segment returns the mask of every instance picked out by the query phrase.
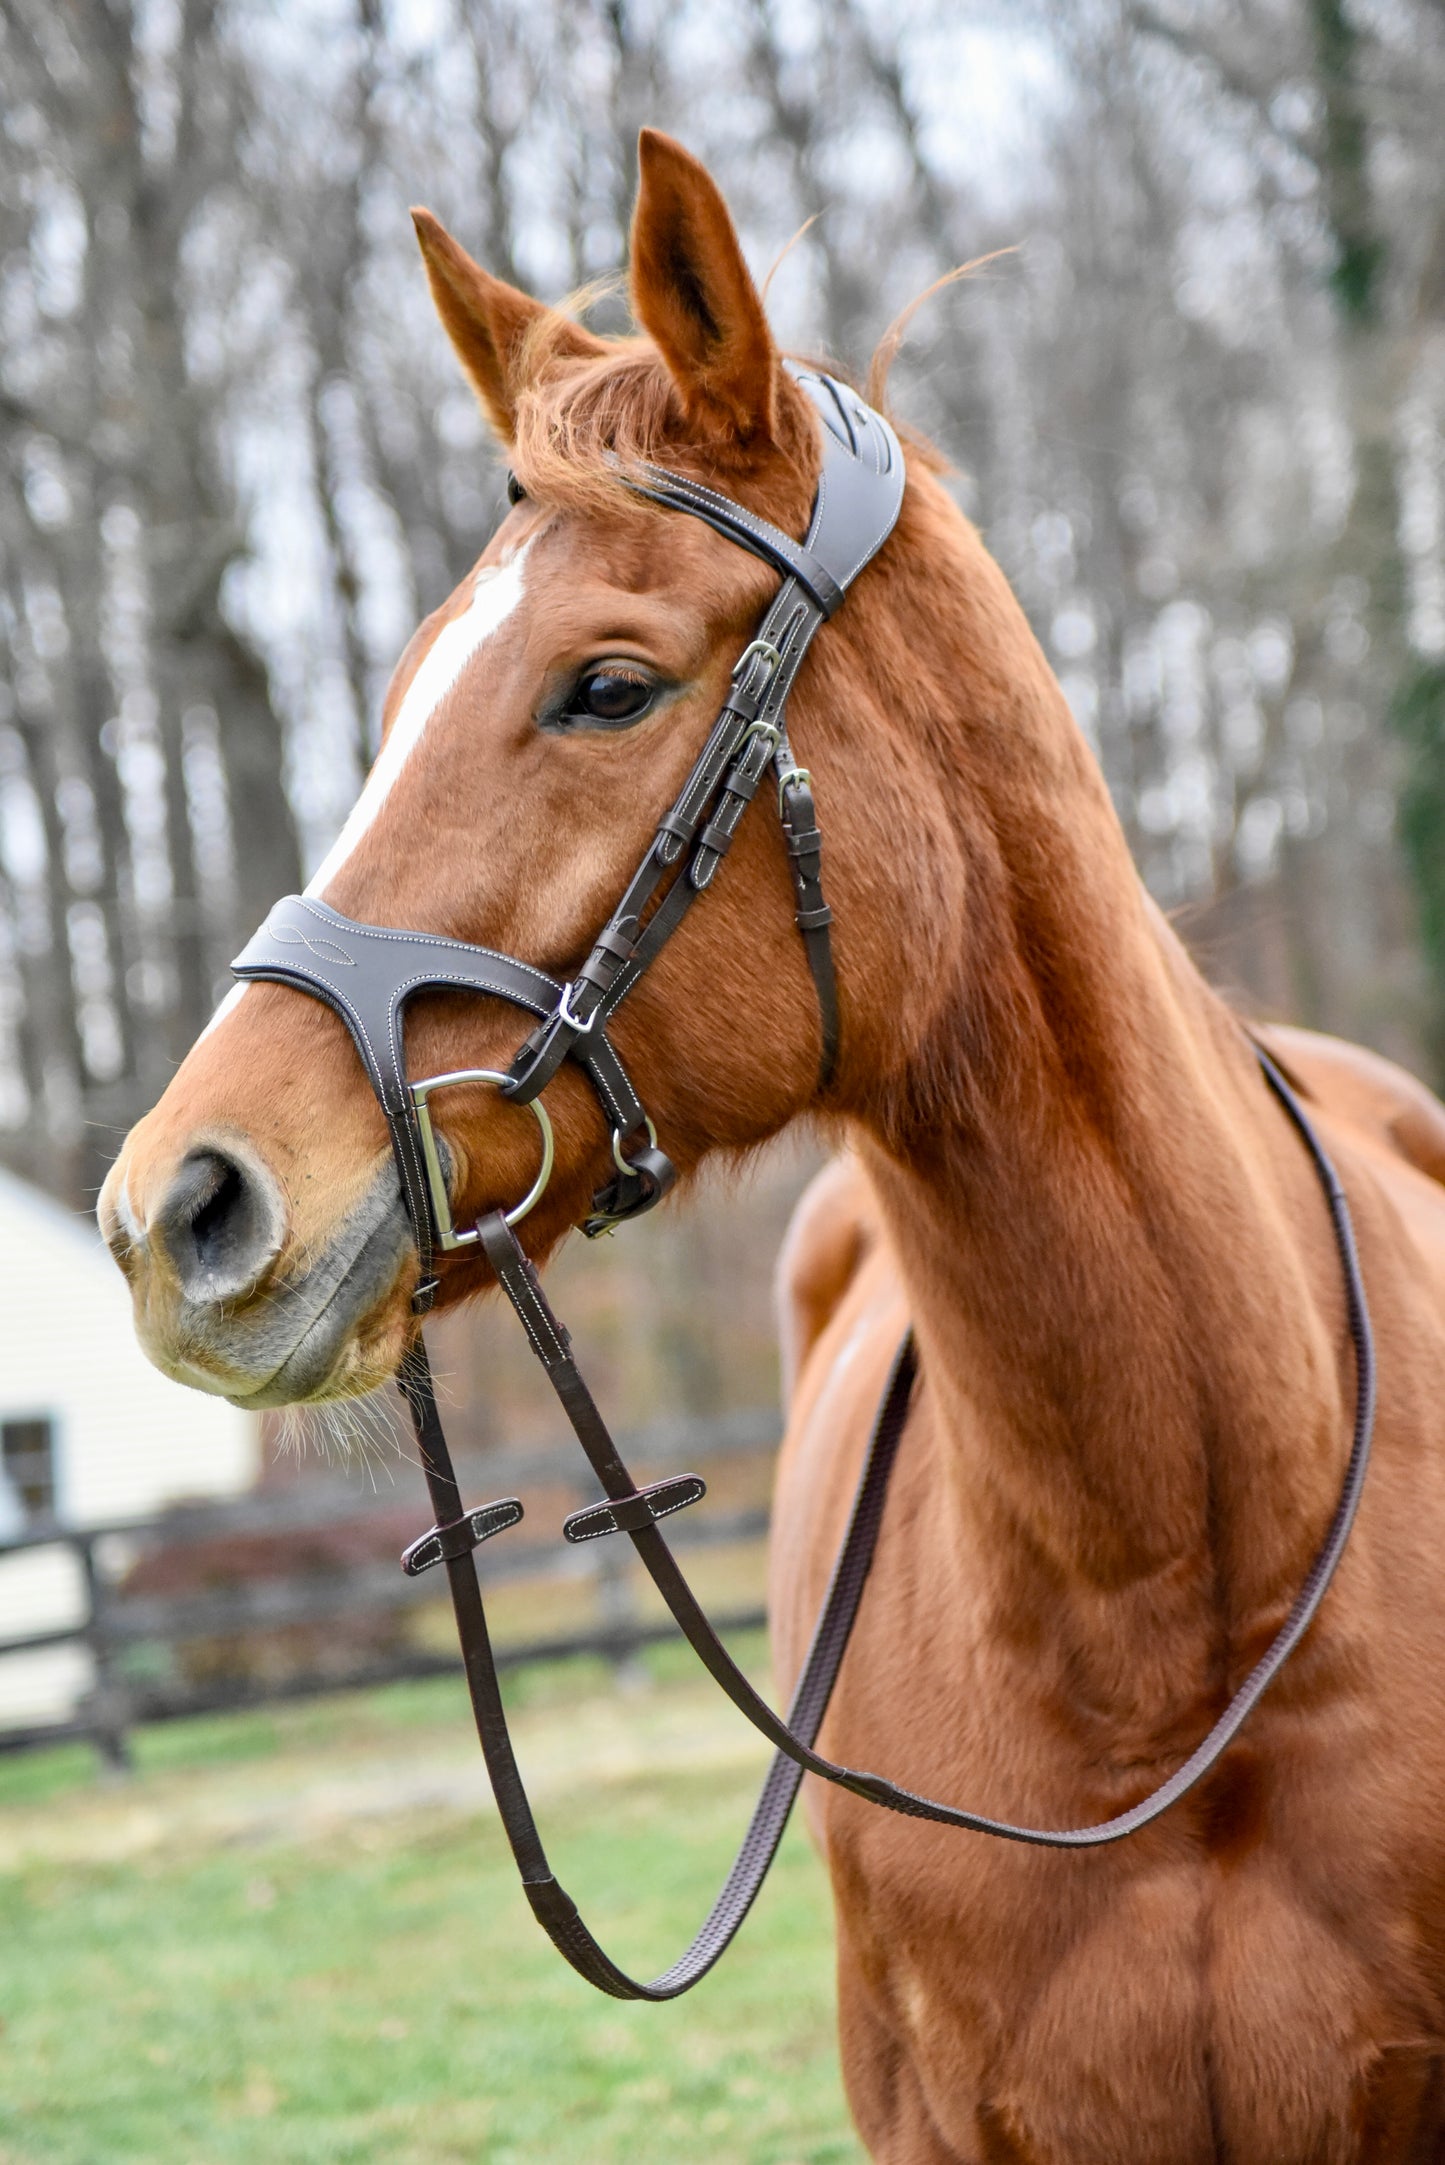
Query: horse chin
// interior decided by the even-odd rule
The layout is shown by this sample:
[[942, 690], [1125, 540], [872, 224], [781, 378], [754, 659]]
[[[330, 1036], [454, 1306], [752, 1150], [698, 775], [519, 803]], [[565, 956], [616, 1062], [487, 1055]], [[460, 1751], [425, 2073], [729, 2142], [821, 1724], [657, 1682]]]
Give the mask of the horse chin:
[[289, 1272], [280, 1272], [259, 1295], [231, 1309], [224, 1303], [192, 1303], [179, 1296], [162, 1317], [139, 1317], [138, 1333], [149, 1359], [175, 1380], [253, 1410], [329, 1402], [366, 1394], [394, 1375], [414, 1328], [409, 1296], [415, 1269], [415, 1252], [409, 1224], [389, 1168], [356, 1211], [331, 1236], [319, 1257], [312, 1246]]

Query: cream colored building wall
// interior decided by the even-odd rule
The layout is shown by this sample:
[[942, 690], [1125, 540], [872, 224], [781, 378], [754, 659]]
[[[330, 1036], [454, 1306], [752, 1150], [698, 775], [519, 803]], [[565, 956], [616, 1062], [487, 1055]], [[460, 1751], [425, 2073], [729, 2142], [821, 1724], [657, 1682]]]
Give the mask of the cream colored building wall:
[[[69, 1524], [84, 1526], [146, 1516], [178, 1500], [229, 1495], [252, 1486], [260, 1468], [258, 1417], [170, 1382], [149, 1364], [135, 1342], [128, 1291], [90, 1221], [76, 1217], [8, 1174], [0, 1171], [0, 1420], [46, 1417], [54, 1424], [57, 1514]], [[0, 1639], [61, 1627], [84, 1616], [83, 1588], [71, 1553], [49, 1548], [0, 1559]], [[0, 1658], [0, 1725], [64, 1718], [91, 1679], [85, 1650], [68, 1648]]]

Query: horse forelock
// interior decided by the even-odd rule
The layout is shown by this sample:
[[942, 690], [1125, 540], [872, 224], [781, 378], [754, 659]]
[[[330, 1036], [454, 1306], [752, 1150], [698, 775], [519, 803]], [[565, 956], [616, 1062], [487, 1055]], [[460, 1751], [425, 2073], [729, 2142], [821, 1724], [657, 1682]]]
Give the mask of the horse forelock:
[[530, 494], [576, 509], [615, 513], [620, 501], [636, 500], [626, 488], [626, 473], [646, 465], [668, 466], [717, 481], [800, 538], [809, 510], [819, 462], [817, 427], [809, 401], [781, 372], [774, 435], [763, 438], [707, 430], [685, 416], [675, 383], [654, 343], [646, 337], [617, 338], [598, 356], [579, 356], [562, 342], [568, 318], [551, 311], [528, 333], [528, 381], [518, 400], [509, 455], [518, 479]]

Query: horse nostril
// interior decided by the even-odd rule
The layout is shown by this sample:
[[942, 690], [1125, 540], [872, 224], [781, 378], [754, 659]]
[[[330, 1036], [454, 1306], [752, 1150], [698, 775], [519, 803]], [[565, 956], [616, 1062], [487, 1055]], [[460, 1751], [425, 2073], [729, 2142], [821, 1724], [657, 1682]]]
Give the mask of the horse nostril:
[[198, 1303], [234, 1299], [253, 1289], [280, 1250], [284, 1229], [284, 1209], [279, 1188], [268, 1171], [213, 1146], [188, 1151], [149, 1231], [152, 1239], [164, 1250], [188, 1299]]

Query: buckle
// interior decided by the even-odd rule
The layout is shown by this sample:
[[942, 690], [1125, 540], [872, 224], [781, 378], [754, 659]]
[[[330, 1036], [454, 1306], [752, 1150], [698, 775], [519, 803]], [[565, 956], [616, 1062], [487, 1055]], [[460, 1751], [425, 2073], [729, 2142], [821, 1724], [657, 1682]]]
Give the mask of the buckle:
[[782, 665], [783, 655], [777, 646], [759, 637], [753, 639], [740, 655], [732, 670], [732, 682], [737, 685], [749, 668], [754, 657], [761, 657], [766, 665], [767, 673], [764, 682]]
[[780, 819], [785, 817], [784, 795], [787, 790], [792, 787], [805, 785], [812, 786], [813, 778], [810, 770], [792, 764], [780, 774], [778, 784], [778, 805]]
[[576, 1016], [570, 1003], [578, 981], [573, 980], [563, 987], [555, 1013], [555, 1019], [563, 1023], [578, 1036], [588, 1036], [594, 1028], [601, 1010], [599, 1005], [585, 1020]]

